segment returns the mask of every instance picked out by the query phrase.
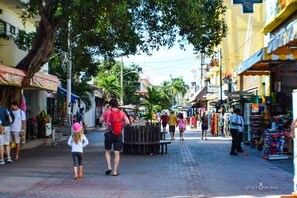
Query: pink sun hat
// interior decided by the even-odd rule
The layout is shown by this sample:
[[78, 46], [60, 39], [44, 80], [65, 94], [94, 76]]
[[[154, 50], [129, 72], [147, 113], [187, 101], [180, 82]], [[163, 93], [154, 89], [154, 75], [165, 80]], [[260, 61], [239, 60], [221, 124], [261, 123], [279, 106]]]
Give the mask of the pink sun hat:
[[77, 122], [75, 122], [72, 127], [74, 133], [79, 132], [83, 129], [81, 128], [83, 128], [81, 124]]

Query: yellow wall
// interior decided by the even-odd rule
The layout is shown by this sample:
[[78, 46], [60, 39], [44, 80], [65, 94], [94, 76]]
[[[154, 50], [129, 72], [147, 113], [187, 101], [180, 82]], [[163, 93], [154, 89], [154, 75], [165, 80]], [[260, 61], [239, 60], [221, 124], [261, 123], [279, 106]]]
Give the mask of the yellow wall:
[[[247, 51], [248, 57], [249, 57], [264, 46], [264, 36], [261, 32], [265, 24], [264, 2], [260, 4], [254, 4], [254, 13], [248, 14], [242, 14], [242, 4], [237, 4], [233, 5], [231, 0], [223, 1], [227, 7], [227, 12], [224, 18], [227, 24], [228, 28], [228, 32], [227, 37], [223, 39], [221, 43], [222, 55], [222, 71], [223, 77], [226, 72], [230, 72], [233, 73], [233, 79], [236, 80], [237, 78], [237, 89], [239, 89], [240, 84], [238, 79], [233, 72], [244, 60], [245, 45], [248, 45], [247, 38], [251, 38], [250, 41], [250, 47]], [[250, 33], [251, 37], [247, 36], [249, 17], [251, 21], [251, 27], [252, 29]], [[245, 86], [245, 89], [249, 89], [249, 87]]]

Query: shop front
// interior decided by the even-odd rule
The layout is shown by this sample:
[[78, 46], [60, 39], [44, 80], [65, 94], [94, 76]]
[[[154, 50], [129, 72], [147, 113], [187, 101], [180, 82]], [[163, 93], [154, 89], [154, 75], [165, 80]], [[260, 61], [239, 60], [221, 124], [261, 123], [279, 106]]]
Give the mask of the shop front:
[[[47, 103], [46, 103], [48, 95], [52, 92], [57, 90], [59, 80], [56, 76], [40, 73], [42, 72], [37, 72], [32, 78], [28, 87], [23, 88], [21, 99], [21, 109], [25, 111], [27, 120], [28, 121], [26, 134], [28, 139], [36, 138], [42, 134], [38, 134], [37, 125], [37, 117], [41, 112], [46, 111], [47, 107]], [[26, 71], [18, 69], [8, 66], [4, 65], [0, 65], [0, 87], [13, 86], [21, 88], [24, 79], [27, 73]], [[5, 89], [0, 89], [0, 95], [3, 95], [2, 91]], [[48, 133], [47, 136], [51, 136], [51, 133]], [[51, 118], [47, 117], [50, 121]]]
[[268, 54], [268, 48], [262, 48], [252, 56], [241, 64], [237, 69], [237, 73], [241, 76], [241, 79], [246, 79], [245, 85], [249, 79], [258, 79], [257, 85], [254, 86], [254, 89], [247, 90], [243, 89], [245, 91], [249, 91], [253, 93], [250, 102], [246, 102], [241, 104], [244, 110], [244, 115], [246, 126], [247, 124], [246, 130], [248, 134], [247, 140], [251, 146], [262, 150], [264, 158], [273, 159], [287, 159], [287, 154], [292, 154], [292, 140], [290, 137], [290, 124], [292, 120], [292, 91], [297, 88], [297, 81], [296, 76], [297, 66], [296, 62], [297, 58], [297, 51], [286, 51], [289, 53], [277, 54]]

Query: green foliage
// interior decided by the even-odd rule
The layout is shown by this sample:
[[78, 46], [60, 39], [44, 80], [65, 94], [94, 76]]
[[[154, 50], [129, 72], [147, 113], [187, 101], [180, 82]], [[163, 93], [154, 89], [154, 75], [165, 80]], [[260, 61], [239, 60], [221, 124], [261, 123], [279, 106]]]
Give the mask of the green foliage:
[[[117, 62], [103, 62], [99, 67], [100, 73], [99, 71], [95, 80], [97, 86], [103, 90], [103, 97], [107, 100], [109, 100], [111, 96], [119, 98], [121, 91], [121, 63]], [[137, 65], [131, 65], [128, 67], [123, 66], [123, 96], [124, 104], [137, 104], [139, 101], [139, 96], [135, 95], [135, 92], [139, 89], [140, 85], [138, 81], [142, 68]]]
[[171, 78], [171, 81], [163, 81], [163, 82], [159, 88], [160, 88], [160, 94], [162, 97], [162, 109], [168, 109], [170, 105], [171, 103], [172, 105], [176, 103], [175, 98], [179, 95], [177, 94], [181, 94], [182, 98], [186, 93], [188, 88], [189, 88], [187, 84], [184, 81], [182, 77], [178, 77], [180, 78]]
[[[177, 41], [183, 50], [185, 44], [190, 43], [194, 46], [194, 51], [204, 53], [208, 55], [212, 53], [213, 47], [219, 44], [226, 35], [227, 29], [226, 25], [221, 16], [225, 13], [226, 9], [223, 5], [223, 0], [189, 0], [185, 1], [177, 0], [152, 0], [148, 1], [130, 0], [117, 1], [113, 0], [74, 0], [70, 1], [52, 0], [48, 1], [30, 0], [25, 5], [27, 10], [22, 17], [24, 22], [29, 19], [41, 19], [37, 25], [36, 33], [28, 54], [16, 67], [29, 71], [24, 81], [24, 85], [29, 84], [30, 80], [37, 71], [53, 56], [57, 53], [66, 52], [71, 48], [72, 56], [67, 58], [72, 60], [72, 76], [79, 76], [80, 72], [84, 72], [84, 80], [89, 80], [92, 76], [96, 76], [99, 70], [98, 65], [106, 60], [113, 68], [114, 64], [111, 64], [116, 57], [132, 55], [142, 52], [149, 54], [154, 50], [158, 50], [162, 46], [172, 47]], [[105, 91], [106, 96], [117, 95], [121, 92], [116, 75], [107, 74], [106, 76], [98, 76], [97, 79]], [[64, 55], [50, 62], [50, 72], [58, 75], [61, 79], [66, 79], [65, 60]], [[174, 85], [174, 88], [170, 87], [168, 93], [172, 98], [177, 92], [178, 86]], [[28, 39], [23, 38], [21, 34], [17, 42], [27, 45]], [[127, 90], [124, 95], [129, 94], [133, 91]], [[183, 95], [183, 86], [180, 92]]]
[[[54, 31], [56, 36], [55, 40], [55, 48], [59, 50], [68, 51], [68, 40], [70, 38], [74, 64], [73, 72], [85, 71], [87, 75], [92, 75], [96, 73], [96, 65], [104, 59], [109, 60], [115, 57], [126, 55], [132, 55], [141, 51], [149, 54], [154, 50], [162, 46], [172, 47], [177, 40], [182, 49], [187, 42], [193, 44], [194, 48], [197, 52], [211, 53], [214, 46], [218, 45], [222, 39], [226, 34], [227, 28], [225, 22], [221, 19], [226, 9], [223, 5], [223, 0], [189, 0], [185, 1], [175, 0], [163, 0], [141, 1], [137, 0], [127, 1], [101, 0], [97, 1], [91, 0], [84, 0], [66, 1], [54, 0], [48, 1], [30, 0], [26, 5], [27, 11], [22, 15], [23, 21], [34, 18], [39, 15], [40, 21], [37, 34], [47, 35], [47, 31]], [[47, 37], [39, 37], [44, 39], [35, 42], [50, 42]], [[47, 47], [40, 44], [32, 47]], [[51, 54], [45, 54], [45, 58], [49, 58]], [[69, 19], [72, 25], [69, 28]]]
[[144, 97], [144, 102], [140, 104], [140, 106], [144, 106], [146, 109], [145, 118], [147, 121], [155, 119], [154, 118], [154, 112], [156, 112], [161, 109], [161, 105], [162, 97], [160, 96], [160, 92], [157, 86], [153, 86], [152, 88], [148, 87], [147, 91], [149, 92], [146, 94], [142, 94], [143, 99]]

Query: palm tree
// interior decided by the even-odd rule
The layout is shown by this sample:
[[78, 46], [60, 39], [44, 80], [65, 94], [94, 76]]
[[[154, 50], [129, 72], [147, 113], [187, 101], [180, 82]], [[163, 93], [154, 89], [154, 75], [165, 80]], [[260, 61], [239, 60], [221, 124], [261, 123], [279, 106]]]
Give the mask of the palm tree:
[[102, 89], [102, 95], [105, 100], [108, 100], [113, 97], [120, 97], [121, 86], [118, 83], [117, 77], [113, 75], [109, 75], [111, 76], [107, 76], [99, 78], [99, 77], [94, 80], [97, 82], [97, 86]]
[[163, 81], [163, 82], [159, 87], [160, 95], [162, 99], [162, 101], [161, 105], [162, 109], [168, 109], [169, 105], [170, 107], [171, 95], [169, 93], [170, 83], [171, 85], [170, 81]]
[[189, 87], [184, 81], [182, 77], [176, 78], [172, 78], [171, 76], [171, 82], [165, 80], [161, 86], [162, 92], [160, 93], [164, 93], [168, 95], [169, 99], [170, 101], [171, 99], [171, 104], [174, 105], [176, 101], [176, 99], [179, 94], [183, 97], [187, 92], [187, 90]]
[[153, 86], [152, 88], [148, 87], [147, 90], [148, 91], [147, 94], [142, 94], [143, 99], [144, 97], [144, 102], [139, 106], [143, 106], [146, 107], [146, 114], [145, 116], [147, 121], [153, 120], [154, 117], [153, 116], [155, 111], [161, 108], [160, 104], [161, 104], [162, 99], [160, 95], [160, 92], [157, 86]]

